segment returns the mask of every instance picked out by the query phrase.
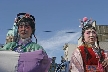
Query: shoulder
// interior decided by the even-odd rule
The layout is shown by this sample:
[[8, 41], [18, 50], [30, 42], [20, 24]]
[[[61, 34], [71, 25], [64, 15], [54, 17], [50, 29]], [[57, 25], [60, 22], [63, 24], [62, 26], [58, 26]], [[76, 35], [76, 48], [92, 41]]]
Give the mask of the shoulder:
[[79, 72], [79, 70], [82, 70], [82, 72], [83, 72], [83, 64], [82, 58], [79, 48], [77, 47], [72, 54], [72, 56], [70, 62], [70, 69], [72, 72], [77, 71], [75, 72]]
[[34, 42], [30, 43], [31, 46], [35, 48], [41, 48], [42, 47], [43, 48], [41, 45], [37, 44]]
[[79, 46], [73, 51], [71, 59], [77, 58], [76, 59], [78, 58], [78, 60], [81, 56], [81, 51]]
[[80, 49], [84, 48], [84, 45], [81, 45], [76, 48]]
[[73, 56], [78, 55], [80, 54], [80, 50], [78, 46], [73, 52], [72, 55], [75, 55]]
[[3, 49], [10, 50], [8, 49], [13, 48], [14, 45], [15, 47], [17, 43], [15, 42], [11, 42], [6, 44], [3, 46]]

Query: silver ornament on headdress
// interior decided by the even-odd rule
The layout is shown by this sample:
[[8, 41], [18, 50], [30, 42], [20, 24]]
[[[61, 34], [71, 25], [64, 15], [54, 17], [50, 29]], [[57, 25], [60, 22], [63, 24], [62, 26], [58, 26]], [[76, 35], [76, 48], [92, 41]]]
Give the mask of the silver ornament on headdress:
[[86, 17], [84, 17], [83, 20], [79, 19], [80, 21], [80, 26], [79, 27], [83, 28], [84, 26], [88, 24], [92, 24], [92, 22], [93, 22], [91, 18], [89, 19]]

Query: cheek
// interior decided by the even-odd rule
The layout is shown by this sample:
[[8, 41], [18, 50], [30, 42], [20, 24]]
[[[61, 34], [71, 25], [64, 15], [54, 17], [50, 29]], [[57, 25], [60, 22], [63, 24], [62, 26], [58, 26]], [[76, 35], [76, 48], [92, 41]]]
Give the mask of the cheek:
[[30, 29], [29, 28], [28, 32], [31, 36], [32, 33], [32, 30]]
[[89, 35], [88, 34], [84, 34], [84, 37], [85, 41], [89, 40]]
[[84, 37], [87, 38], [90, 36], [88, 34], [84, 34]]
[[88, 41], [89, 39], [89, 37], [85, 37], [85, 41]]
[[97, 35], [96, 34], [92, 35], [96, 38]]
[[94, 40], [97, 40], [96, 36], [95, 35]]

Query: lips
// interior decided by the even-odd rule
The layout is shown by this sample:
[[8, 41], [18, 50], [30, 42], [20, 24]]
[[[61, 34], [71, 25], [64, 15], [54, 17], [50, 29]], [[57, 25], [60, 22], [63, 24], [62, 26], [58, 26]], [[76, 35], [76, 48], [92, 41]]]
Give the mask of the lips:
[[91, 41], [94, 41], [94, 38], [90, 38]]
[[25, 33], [26, 35], [25, 31], [24, 33], [20, 33], [24, 35]]
[[91, 38], [89, 39], [93, 39], [95, 38]]
[[28, 32], [24, 31], [21, 31], [21, 34], [26, 34]]

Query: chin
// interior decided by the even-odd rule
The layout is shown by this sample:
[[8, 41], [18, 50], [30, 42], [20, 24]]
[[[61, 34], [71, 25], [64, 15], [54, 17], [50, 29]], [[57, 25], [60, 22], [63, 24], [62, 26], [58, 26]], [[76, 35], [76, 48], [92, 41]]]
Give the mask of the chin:
[[25, 35], [21, 35], [20, 38], [25, 39], [27, 37]]
[[25, 39], [26, 37], [25, 36], [21, 36], [20, 38]]
[[95, 44], [95, 42], [93, 41], [91, 41], [90, 44]]

